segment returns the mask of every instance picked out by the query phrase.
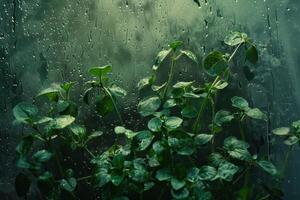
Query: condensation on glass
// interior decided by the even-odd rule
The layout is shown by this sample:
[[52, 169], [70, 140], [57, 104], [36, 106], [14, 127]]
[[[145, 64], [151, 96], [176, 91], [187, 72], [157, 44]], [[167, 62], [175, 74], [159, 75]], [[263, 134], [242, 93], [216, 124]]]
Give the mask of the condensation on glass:
[[[207, 0], [200, 1], [199, 7], [191, 0], [104, 0], [54, 0], [50, 1], [38, 0], [27, 1], [15, 0], [2, 0], [0, 7], [0, 124], [0, 152], [1, 156], [0, 175], [0, 193], [13, 193], [14, 176], [17, 172], [14, 162], [14, 147], [24, 129], [12, 126], [13, 119], [11, 110], [15, 104], [23, 100], [29, 100], [37, 91], [53, 82], [59, 82], [63, 80], [75, 80], [79, 82], [78, 87], [84, 82], [87, 75], [87, 69], [92, 66], [99, 66], [109, 63], [113, 64], [113, 76], [129, 90], [132, 101], [136, 98], [136, 80], [149, 72], [156, 52], [175, 39], [180, 39], [201, 58], [214, 47], [219, 46], [221, 41], [230, 30], [241, 30], [246, 32], [254, 38], [260, 49], [261, 58], [260, 63], [256, 70], [255, 80], [250, 84], [242, 82], [242, 87], [246, 88], [253, 104], [267, 112], [272, 119], [264, 133], [255, 133], [272, 140], [272, 137], [267, 137], [268, 130], [291, 122], [299, 117], [300, 85], [297, 78], [300, 74], [298, 64], [300, 60], [298, 49], [300, 45], [300, 27], [298, 22], [300, 2], [293, 0]], [[299, 185], [295, 177], [299, 174], [300, 163], [296, 151], [288, 168], [289, 178], [286, 186], [289, 190], [286, 199], [296, 199]], [[275, 144], [271, 148], [272, 159], [280, 161], [285, 148]], [[201, 75], [196, 68], [183, 64], [180, 68], [183, 74], [194, 70], [201, 80]], [[125, 102], [126, 106], [130, 108], [132, 102]]]

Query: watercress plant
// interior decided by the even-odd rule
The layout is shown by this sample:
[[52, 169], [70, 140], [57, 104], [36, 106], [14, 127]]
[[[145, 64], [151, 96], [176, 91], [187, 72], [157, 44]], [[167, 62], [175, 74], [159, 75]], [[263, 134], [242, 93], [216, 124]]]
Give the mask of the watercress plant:
[[[157, 55], [152, 70], [152, 75], [144, 78], [137, 84], [137, 88], [143, 96], [136, 106], [143, 122], [143, 128], [131, 129], [131, 124], [124, 120], [119, 108], [121, 104], [118, 100], [126, 96], [126, 91], [111, 81], [109, 75], [112, 71], [112, 65], [90, 68], [89, 73], [94, 78], [86, 82], [87, 87], [83, 95], [83, 102], [93, 107], [100, 117], [112, 115], [119, 119], [119, 126], [115, 127], [113, 132], [103, 133], [110, 129], [92, 130], [78, 119], [79, 106], [70, 99], [70, 91], [75, 83], [54, 84], [50, 87], [41, 91], [35, 98], [35, 103], [42, 97], [48, 97], [48, 108], [45, 113], [34, 104], [22, 103], [15, 106], [13, 110], [16, 124], [25, 124], [30, 130], [22, 139], [16, 149], [18, 157], [17, 166], [22, 169], [15, 181], [17, 194], [26, 199], [30, 188], [37, 187], [43, 199], [79, 199], [84, 191], [78, 189], [82, 183], [90, 187], [93, 195], [100, 199], [189, 199], [194, 200], [225, 199], [281, 199], [282, 195], [277, 189], [256, 179], [254, 175], [263, 171], [270, 175], [272, 179], [278, 181], [281, 174], [271, 162], [262, 155], [255, 155], [251, 148], [245, 128], [246, 120], [267, 120], [267, 116], [260, 110], [251, 106], [244, 98], [237, 96], [227, 99], [232, 104], [231, 108], [217, 109], [218, 94], [223, 92], [229, 84], [233, 59], [245, 59], [245, 62], [256, 64], [258, 60], [258, 50], [246, 33], [233, 32], [223, 40], [231, 52], [213, 51], [207, 54], [200, 65], [195, 54], [188, 50], [182, 50], [182, 41], [175, 41]], [[184, 57], [190, 60], [197, 66], [202, 65], [202, 69], [208, 74], [209, 80], [202, 85], [196, 80], [188, 80], [176, 82], [175, 73], [178, 67], [178, 61]], [[86, 176], [78, 177], [77, 168], [65, 164], [65, 156], [60, 150], [60, 145], [72, 152], [85, 152], [89, 155], [82, 158], [89, 161], [89, 167], [93, 169], [88, 171]], [[294, 122], [291, 128], [274, 129], [274, 134], [286, 137], [285, 144], [292, 145], [299, 143], [300, 133], [299, 122]], [[162, 83], [157, 82], [157, 71], [166, 65], [168, 59], [170, 65], [166, 80]], [[116, 138], [111, 146], [104, 150], [95, 144], [106, 137]]]

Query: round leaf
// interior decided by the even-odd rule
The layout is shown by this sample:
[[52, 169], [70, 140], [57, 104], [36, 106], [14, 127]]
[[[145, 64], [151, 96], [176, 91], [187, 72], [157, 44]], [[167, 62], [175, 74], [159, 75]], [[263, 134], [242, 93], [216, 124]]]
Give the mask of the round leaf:
[[154, 132], [159, 132], [161, 130], [162, 122], [160, 118], [155, 117], [153, 118], [148, 122], [148, 126], [149, 130], [153, 131]]
[[281, 128], [274, 129], [272, 132], [273, 134], [281, 136], [289, 135], [290, 131], [290, 128], [288, 127], [279, 127]]
[[213, 137], [213, 135], [207, 134], [200, 134], [195, 137], [195, 141], [197, 145], [203, 145], [211, 141]]
[[231, 32], [224, 40], [225, 44], [229, 45], [230, 46], [235, 46], [240, 44], [246, 42], [246, 41], [248, 37], [246, 33], [236, 32]]
[[199, 176], [200, 180], [210, 180], [210, 181], [214, 180], [215, 176], [217, 175], [217, 171], [214, 167], [210, 166], [202, 166], [199, 170]]
[[271, 175], [274, 176], [277, 174], [277, 170], [275, 166], [270, 162], [269, 161], [261, 160], [263, 161], [258, 161], [257, 164], [265, 171]]
[[45, 162], [49, 160], [52, 156], [52, 153], [48, 152], [50, 151], [45, 150], [41, 150], [37, 152], [33, 155], [33, 158], [38, 162]]
[[25, 103], [24, 102], [16, 105], [13, 109], [13, 113], [15, 118], [17, 122], [24, 123], [28, 123], [32, 118], [33, 117], [38, 113], [38, 111], [37, 107], [31, 104]]
[[171, 130], [173, 130], [181, 126], [181, 125], [183, 121], [181, 118], [177, 117], [169, 117], [165, 120], [164, 125], [165, 127]]
[[246, 54], [246, 59], [250, 62], [254, 64], [256, 64], [258, 61], [258, 53], [257, 48], [253, 45], [252, 45], [247, 49]]
[[112, 71], [112, 66], [110, 65], [104, 65], [106, 66], [98, 67], [94, 67], [89, 69], [89, 73], [94, 76], [98, 77], [106, 75]]
[[246, 110], [249, 109], [249, 105], [247, 101], [247, 100], [244, 99], [244, 98], [236, 96], [235, 96], [231, 98], [232, 106], [238, 108], [242, 110]]
[[168, 169], [164, 168], [159, 170], [156, 172], [155, 178], [160, 181], [165, 181], [171, 179], [172, 175], [171, 176], [171, 171]]
[[60, 116], [54, 119], [50, 122], [50, 127], [54, 129], [62, 129], [70, 125], [71, 124], [75, 121], [75, 118], [73, 116], [67, 115], [63, 115], [61, 116]]
[[141, 115], [144, 116], [148, 116], [152, 114], [160, 107], [161, 101], [159, 97], [155, 96], [151, 96], [151, 97], [146, 98], [139, 102], [138, 106], [138, 110]]

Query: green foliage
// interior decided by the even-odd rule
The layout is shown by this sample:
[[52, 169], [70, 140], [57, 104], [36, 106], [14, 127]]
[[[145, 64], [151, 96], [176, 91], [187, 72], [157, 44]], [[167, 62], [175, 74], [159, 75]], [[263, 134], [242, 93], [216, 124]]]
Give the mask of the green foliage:
[[[80, 106], [71, 101], [69, 94], [76, 82], [69, 82], [61, 84], [54, 84], [40, 92], [36, 97], [36, 102], [43, 101], [48, 98], [50, 110], [44, 111], [31, 104], [21, 103], [15, 106], [13, 110], [16, 124], [25, 124], [31, 128], [30, 133], [25, 135], [16, 148], [17, 158], [17, 166], [23, 169], [27, 173], [20, 173], [15, 180], [16, 192], [21, 197], [26, 197], [32, 182], [36, 182], [42, 196], [46, 199], [61, 199], [63, 194], [68, 193], [71, 198], [76, 199], [77, 188], [84, 182], [95, 188], [95, 192], [101, 191], [103, 199], [144, 199], [144, 192], [159, 192], [156, 199], [199, 199], [203, 200], [218, 199], [222, 196], [227, 199], [255, 199], [250, 194], [258, 190], [261, 198], [268, 194], [255, 180], [250, 172], [259, 169], [266, 172], [274, 178], [278, 177], [279, 172], [269, 160], [257, 159], [265, 155], [252, 155], [253, 151], [246, 139], [251, 136], [245, 128], [247, 124], [245, 119], [252, 120], [267, 120], [267, 116], [257, 108], [252, 108], [245, 98], [235, 96], [231, 98], [232, 108], [221, 108], [217, 111], [215, 103], [218, 97], [230, 83], [228, 78], [231, 70], [232, 59], [239, 59], [237, 52], [242, 51], [241, 46], [245, 47], [246, 51], [242, 60], [246, 60], [253, 64], [258, 61], [258, 53], [255, 46], [245, 33], [233, 32], [224, 40], [229, 49], [233, 48], [231, 53], [224, 53], [220, 51], [214, 51], [207, 54], [203, 59], [203, 68], [210, 76], [205, 83], [199, 84], [197, 80], [173, 81], [177, 60], [186, 57], [196, 65], [200, 65], [195, 54], [188, 50], [182, 50], [182, 41], [176, 41], [170, 44], [168, 48], [159, 52], [152, 68], [154, 73], [138, 82], [137, 89], [146, 96], [141, 96], [136, 109], [141, 116], [141, 126], [136, 126], [123, 119], [119, 101], [127, 95], [126, 91], [111, 80], [112, 66], [94, 67], [88, 71], [93, 78], [85, 83], [86, 89], [82, 94], [82, 100], [92, 108], [105, 123], [105, 117], [109, 115], [118, 117], [119, 121], [112, 131], [111, 124], [107, 122], [100, 130], [91, 129], [87, 124], [82, 124], [78, 115]], [[74, 169], [64, 169], [64, 162], [66, 155], [59, 155], [62, 147], [71, 151], [83, 151], [87, 153], [89, 166], [92, 170], [87, 172], [89, 176], [81, 177], [76, 177], [77, 173]], [[299, 143], [300, 133], [300, 121], [293, 123], [290, 128], [285, 127], [273, 130], [274, 134], [284, 137], [286, 145], [294, 145]], [[165, 82], [161, 83], [156, 82], [158, 67], [164, 67], [165, 63], [170, 63], [168, 78]], [[113, 144], [103, 151], [100, 147], [95, 148], [96, 141], [105, 140], [107, 136], [115, 138]], [[241, 130], [232, 129], [236, 123]], [[274, 191], [271, 195], [276, 196]]]

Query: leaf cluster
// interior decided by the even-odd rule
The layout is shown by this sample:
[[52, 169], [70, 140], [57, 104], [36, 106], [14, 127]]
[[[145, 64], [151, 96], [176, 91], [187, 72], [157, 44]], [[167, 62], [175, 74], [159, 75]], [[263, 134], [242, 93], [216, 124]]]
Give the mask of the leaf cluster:
[[[158, 193], [155, 199], [218, 199], [224, 192], [223, 188], [227, 188], [226, 199], [260, 199], [267, 195], [273, 196], [266, 190], [259, 188], [259, 193], [254, 192], [256, 188], [251, 186], [255, 182], [249, 182], [247, 176], [251, 176], [251, 172], [256, 170], [261, 169], [276, 179], [279, 173], [275, 166], [261, 155], [253, 154], [243, 126], [229, 137], [226, 133], [229, 126], [235, 124], [243, 125], [247, 120], [267, 120], [267, 116], [259, 108], [252, 108], [244, 98], [236, 96], [231, 98], [232, 108], [216, 110], [215, 103], [218, 93], [222, 92], [229, 84], [228, 78], [231, 73], [231, 62], [238, 54], [242, 47], [247, 50], [245, 59], [252, 63], [256, 63], [258, 59], [257, 49], [245, 33], [233, 32], [223, 40], [232, 50], [231, 54], [218, 51], [214, 51], [205, 56], [201, 68], [211, 77], [206, 83], [200, 84], [195, 80], [181, 81], [175, 82], [174, 77], [177, 61], [184, 57], [191, 60], [194, 64], [200, 68], [200, 63], [196, 55], [190, 51], [181, 49], [183, 43], [177, 40], [158, 53], [152, 68], [153, 72], [151, 76], [144, 78], [138, 82], [137, 88], [143, 95], [137, 105], [137, 110], [145, 124], [141, 130], [131, 130], [128, 123], [123, 120], [118, 101], [128, 93], [109, 79], [113, 66], [94, 67], [88, 70], [93, 79], [85, 83], [87, 88], [84, 92], [82, 100], [87, 104], [93, 106], [96, 112], [102, 117], [113, 115], [119, 118], [119, 126], [114, 127], [114, 132], [104, 133], [100, 130], [90, 130], [84, 124], [80, 124], [78, 118], [78, 105], [70, 100], [69, 93], [75, 83], [55, 84], [41, 91], [35, 98], [46, 97], [51, 107], [48, 113], [41, 114], [35, 105], [26, 103], [19, 103], [13, 110], [16, 124], [21, 123], [30, 126], [33, 133], [25, 135], [16, 148], [18, 157], [17, 166], [24, 170], [16, 178], [16, 189], [19, 196], [26, 197], [31, 184], [36, 183], [42, 195], [47, 199], [61, 199], [62, 193], [68, 193], [70, 198], [76, 199], [76, 189], [82, 181], [90, 183], [95, 189], [101, 189], [103, 199], [141, 199], [149, 193]], [[76, 169], [64, 169], [63, 158], [59, 151], [54, 145], [63, 145], [72, 151], [79, 150], [88, 153], [90, 165], [93, 169], [87, 177], [76, 177]], [[290, 145], [299, 142], [300, 130], [300, 122], [294, 122], [291, 128], [274, 129], [273, 133], [287, 138], [286, 143]], [[90, 142], [104, 140], [105, 136], [114, 134], [116, 139], [114, 144], [100, 153], [90, 149]], [[167, 67], [163, 64], [166, 59], [170, 60], [169, 73], [166, 81], [161, 85], [156, 82], [157, 71], [161, 67]], [[36, 151], [35, 144], [42, 148]], [[243, 182], [242, 186], [236, 185]]]

